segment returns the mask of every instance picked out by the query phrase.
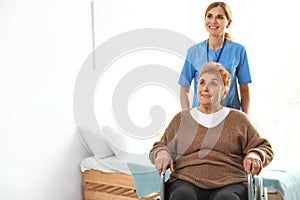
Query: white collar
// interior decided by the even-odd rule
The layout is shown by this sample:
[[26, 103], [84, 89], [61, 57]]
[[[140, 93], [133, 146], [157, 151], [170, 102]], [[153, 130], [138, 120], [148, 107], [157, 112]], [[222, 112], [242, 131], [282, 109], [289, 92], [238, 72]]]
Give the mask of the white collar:
[[195, 108], [191, 109], [190, 112], [191, 116], [200, 124], [208, 128], [211, 128], [216, 126], [226, 118], [230, 111], [230, 109], [226, 107], [224, 107], [220, 110], [214, 113], [210, 114], [206, 114], [198, 110], [196, 106]]

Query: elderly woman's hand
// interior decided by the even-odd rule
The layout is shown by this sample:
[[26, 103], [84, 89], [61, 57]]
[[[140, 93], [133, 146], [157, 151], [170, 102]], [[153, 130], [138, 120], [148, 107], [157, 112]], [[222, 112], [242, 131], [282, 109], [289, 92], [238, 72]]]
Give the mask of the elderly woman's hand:
[[171, 171], [173, 172], [174, 170], [174, 168], [171, 156], [170, 155], [167, 151], [163, 150], [158, 152], [154, 163], [155, 167], [160, 175], [165, 173], [169, 165]]
[[263, 167], [263, 164], [261, 158], [258, 153], [254, 152], [251, 152], [247, 154], [243, 162], [244, 168], [247, 173], [252, 173], [252, 175], [258, 175], [261, 171]]

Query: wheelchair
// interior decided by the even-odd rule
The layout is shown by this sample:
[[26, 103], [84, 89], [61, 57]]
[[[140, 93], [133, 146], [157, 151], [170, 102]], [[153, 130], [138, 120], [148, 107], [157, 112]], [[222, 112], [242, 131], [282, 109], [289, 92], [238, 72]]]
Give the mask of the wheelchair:
[[[263, 182], [262, 178], [258, 176], [254, 178], [253, 177], [251, 173], [249, 173], [247, 174], [248, 180], [248, 200], [268, 200], [268, 195], [267, 188], [265, 187], [263, 187]], [[165, 197], [165, 174], [161, 175], [160, 186], [160, 196], [159, 200], [166, 200]]]
[[264, 187], [263, 184], [263, 179], [257, 175], [254, 179], [251, 173], [248, 173], [248, 200], [268, 200], [268, 194], [267, 187]]

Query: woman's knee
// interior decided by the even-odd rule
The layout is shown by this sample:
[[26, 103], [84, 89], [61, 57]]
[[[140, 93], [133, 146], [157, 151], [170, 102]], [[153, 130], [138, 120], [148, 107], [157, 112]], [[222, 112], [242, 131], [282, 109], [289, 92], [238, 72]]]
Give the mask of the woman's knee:
[[181, 200], [185, 199], [192, 200], [197, 200], [197, 196], [196, 192], [192, 189], [188, 187], [176, 187], [178, 188], [174, 188], [171, 192], [170, 190], [169, 196], [169, 200]]
[[236, 184], [228, 186], [227, 186], [218, 190], [217, 190], [210, 196], [213, 197], [209, 199], [214, 200], [243, 200], [247, 199], [247, 188], [241, 184]]
[[180, 180], [176, 180], [175, 182], [169, 185], [168, 190], [168, 198], [166, 199], [173, 200], [181, 200], [185, 199], [192, 200], [196, 200], [198, 199], [197, 190], [196, 186], [192, 185], [192, 184], [185, 181]]
[[232, 191], [221, 191], [217, 193], [216, 193], [212, 200], [241, 200], [241, 197], [240, 199], [239, 195]]

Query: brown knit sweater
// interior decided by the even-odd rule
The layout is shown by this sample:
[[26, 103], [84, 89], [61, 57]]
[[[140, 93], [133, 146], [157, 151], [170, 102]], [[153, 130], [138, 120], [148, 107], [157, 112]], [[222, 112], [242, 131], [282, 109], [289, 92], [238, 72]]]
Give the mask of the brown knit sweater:
[[222, 187], [226, 185], [237, 183], [247, 183], [247, 176], [243, 166], [243, 160], [247, 153], [254, 151], [260, 154], [264, 166], [268, 165], [273, 158], [273, 152], [271, 146], [268, 141], [260, 136], [245, 114], [232, 108], [229, 113], [221, 123], [212, 128], [206, 128], [193, 119], [189, 111], [183, 111], [179, 113], [173, 118], [160, 141], [154, 144], [149, 156], [150, 159], [153, 164], [158, 152], [162, 150], [166, 150], [171, 154], [173, 161], [176, 161], [175, 171], [170, 176], [170, 183], [178, 178], [192, 183], [203, 189], [210, 189]]

